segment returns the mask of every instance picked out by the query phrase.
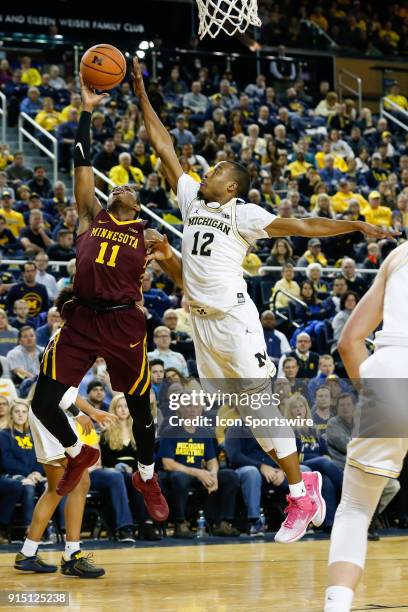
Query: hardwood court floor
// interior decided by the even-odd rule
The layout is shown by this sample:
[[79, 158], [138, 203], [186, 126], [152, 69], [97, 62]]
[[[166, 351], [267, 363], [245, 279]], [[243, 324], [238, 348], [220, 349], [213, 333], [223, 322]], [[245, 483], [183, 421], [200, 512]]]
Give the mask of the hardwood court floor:
[[[326, 576], [328, 541], [304, 541], [288, 546], [258, 541], [242, 544], [208, 545], [141, 548], [101, 549], [94, 552], [95, 561], [104, 566], [107, 572], [105, 578], [85, 581], [54, 574], [41, 576], [19, 573], [12, 569], [14, 554], [6, 553], [0, 555], [0, 590], [69, 590], [71, 599], [70, 610], [117, 612], [265, 612], [271, 610], [282, 612], [321, 612]], [[396, 609], [408, 611], [408, 538], [393, 537], [369, 544], [367, 571], [354, 603], [354, 610]], [[42, 555], [46, 560], [58, 563], [61, 553], [47, 552]], [[62, 610], [56, 607], [36, 607], [35, 610]]]

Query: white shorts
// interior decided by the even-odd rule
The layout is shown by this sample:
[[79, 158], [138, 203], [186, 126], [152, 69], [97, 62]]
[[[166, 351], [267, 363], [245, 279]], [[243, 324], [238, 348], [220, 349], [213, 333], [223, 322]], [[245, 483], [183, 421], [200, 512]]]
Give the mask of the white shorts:
[[244, 304], [236, 306], [226, 314], [219, 316], [200, 317], [192, 313], [191, 321], [198, 373], [201, 378], [219, 379], [224, 378], [267, 379], [274, 375], [276, 370], [274, 365], [268, 357], [263, 330], [256, 307], [251, 300]]
[[[408, 437], [399, 438], [395, 437], [389, 438], [354, 438], [347, 446], [347, 464], [369, 473], [390, 478], [398, 478], [401, 471], [403, 462], [408, 450]], [[360, 378], [374, 378], [379, 380], [381, 385], [381, 379], [389, 379], [392, 385], [392, 379], [408, 379], [408, 347], [395, 346], [379, 347], [360, 367]], [[390, 417], [394, 410], [399, 410], [400, 406], [396, 407], [389, 405]], [[402, 398], [402, 406], [408, 413], [408, 405], [404, 406], [405, 398]]]
[[[48, 430], [34, 414], [30, 406], [29, 415], [29, 423], [34, 445], [36, 456], [39, 463], [55, 465], [60, 465], [60, 460], [66, 458], [65, 449], [61, 444]], [[78, 392], [78, 388], [70, 387], [62, 398], [60, 405], [65, 410], [75, 402]], [[77, 433], [75, 421], [73, 417], [66, 413], [70, 425], [74, 432]]]

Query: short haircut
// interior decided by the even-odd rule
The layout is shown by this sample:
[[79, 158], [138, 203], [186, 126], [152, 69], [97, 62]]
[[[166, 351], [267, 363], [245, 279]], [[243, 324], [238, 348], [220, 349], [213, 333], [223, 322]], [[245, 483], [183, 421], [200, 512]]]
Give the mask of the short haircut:
[[323, 384], [324, 385], [320, 385], [316, 391], [316, 396], [318, 392], [322, 390], [327, 390], [330, 394], [330, 389], [327, 385]]
[[295, 357], [293, 356], [289, 356], [285, 358], [283, 362], [282, 367], [286, 367], [284, 366], [290, 361], [294, 361], [298, 366], [298, 363]]
[[35, 172], [40, 169], [44, 169], [42, 170], [46, 171], [45, 167], [41, 165], [36, 166], [34, 168], [34, 172]]
[[343, 392], [345, 393], [342, 393], [338, 396], [336, 404], [336, 408], [338, 408], [340, 401], [347, 398], [351, 398], [353, 405], [355, 404], [355, 400], [354, 396], [350, 393]]
[[67, 229], [60, 229], [58, 233], [58, 239], [60, 239], [62, 237], [69, 235], [73, 235], [73, 232]]
[[18, 340], [20, 341], [21, 338], [23, 333], [28, 330], [31, 330], [35, 332], [35, 330], [33, 326], [29, 325], [23, 325], [18, 332]]
[[334, 359], [332, 355], [328, 354], [324, 354], [319, 356], [319, 362], [323, 360], [331, 360], [329, 361], [334, 362]]
[[231, 170], [231, 172], [237, 184], [237, 197], [246, 199], [248, 192], [250, 188], [250, 175], [247, 169], [242, 165], [237, 162], [231, 161], [227, 161], [228, 164]]
[[26, 271], [26, 267], [28, 266], [32, 266], [36, 269], [37, 269], [37, 265], [36, 265], [35, 261], [28, 261], [24, 263], [22, 267], [24, 273]]
[[151, 368], [156, 365], [161, 365], [164, 369], [164, 361], [160, 359], [154, 359], [150, 361], [149, 362], [149, 367]]

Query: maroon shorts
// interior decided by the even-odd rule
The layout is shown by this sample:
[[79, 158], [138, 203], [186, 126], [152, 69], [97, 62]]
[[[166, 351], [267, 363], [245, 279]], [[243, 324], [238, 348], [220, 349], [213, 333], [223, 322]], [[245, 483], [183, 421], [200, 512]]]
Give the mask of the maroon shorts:
[[134, 395], [143, 395], [150, 386], [150, 374], [147, 357], [145, 316], [141, 308], [137, 307], [98, 314], [86, 307], [70, 301], [63, 306], [64, 325], [50, 341], [44, 353], [41, 368], [43, 373], [64, 384], [77, 387], [98, 356], [105, 358], [110, 377], [112, 388], [116, 391]]

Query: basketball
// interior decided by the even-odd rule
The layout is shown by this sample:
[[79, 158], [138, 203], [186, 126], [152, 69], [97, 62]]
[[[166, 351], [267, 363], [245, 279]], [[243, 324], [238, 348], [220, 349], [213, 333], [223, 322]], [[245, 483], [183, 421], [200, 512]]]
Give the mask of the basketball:
[[109, 90], [119, 85], [124, 78], [126, 73], [126, 61], [124, 56], [118, 48], [108, 44], [98, 44], [88, 49], [82, 57], [80, 65], [80, 70], [84, 80], [87, 85], [95, 89], [102, 90]]

